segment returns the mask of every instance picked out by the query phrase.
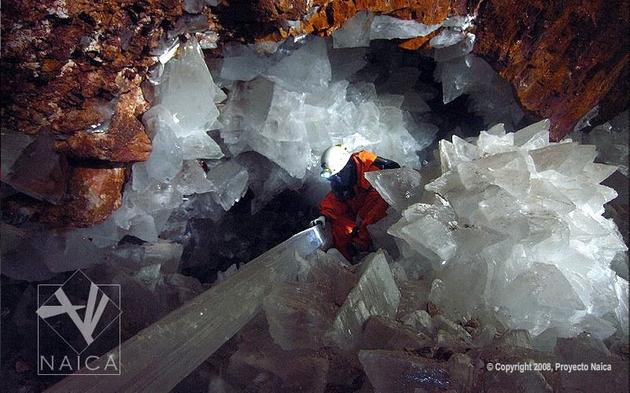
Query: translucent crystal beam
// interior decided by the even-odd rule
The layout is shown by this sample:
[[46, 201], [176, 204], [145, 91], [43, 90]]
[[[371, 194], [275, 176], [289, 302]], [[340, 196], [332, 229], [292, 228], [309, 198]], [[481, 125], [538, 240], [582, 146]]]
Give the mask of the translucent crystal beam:
[[[261, 308], [262, 300], [274, 282], [293, 278], [297, 273], [298, 267], [293, 256], [295, 252], [304, 257], [319, 248], [327, 248], [330, 242], [328, 232], [322, 230], [320, 225], [303, 231], [251, 261], [236, 273], [126, 341], [121, 348], [121, 376], [71, 375], [46, 391], [50, 393], [57, 392], [168, 392], [242, 328]], [[108, 353], [90, 365], [104, 367]]]

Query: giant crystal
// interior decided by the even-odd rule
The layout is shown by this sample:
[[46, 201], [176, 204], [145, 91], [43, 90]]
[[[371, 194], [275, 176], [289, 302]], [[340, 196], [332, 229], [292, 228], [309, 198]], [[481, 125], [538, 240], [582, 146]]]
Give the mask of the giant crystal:
[[523, 113], [514, 98], [510, 85], [499, 77], [492, 69], [490, 65], [482, 59], [470, 53], [475, 36], [469, 35], [457, 44], [436, 50], [434, 56], [438, 64], [434, 74], [436, 81], [442, 82], [443, 92], [443, 103], [448, 103], [465, 93], [469, 96], [469, 110], [480, 115], [484, 120], [486, 125], [494, 124], [500, 122], [505, 122], [509, 130], [513, 129], [523, 117]]
[[270, 66], [270, 61], [263, 56], [256, 53], [255, 49], [249, 46], [239, 45], [227, 45], [224, 50], [224, 61], [221, 70], [220, 77], [229, 80], [239, 80], [248, 81], [253, 79], [264, 72]]
[[[381, 155], [416, 168], [419, 164], [417, 152], [428, 145], [437, 129], [425, 124], [418, 126], [397, 107], [380, 100], [372, 83], [359, 83], [351, 85], [346, 81], [332, 81], [332, 74], [337, 73], [328, 57], [333, 57], [335, 66], [347, 68], [344, 62], [352, 60], [353, 64], [366, 64], [362, 59], [338, 59], [338, 50], [328, 50], [324, 39], [309, 36], [301, 47], [287, 43], [285, 48], [268, 58], [265, 67], [261, 66], [259, 76], [245, 73], [229, 74], [231, 78], [239, 78], [244, 82], [235, 82], [220, 121], [225, 125], [220, 134], [233, 156], [252, 150], [266, 157], [284, 170], [293, 178], [302, 179], [312, 176], [317, 159], [326, 148], [334, 143], [344, 143], [348, 149], [355, 151], [365, 148], [378, 150]], [[254, 54], [251, 49], [236, 50], [232, 47], [224, 53], [226, 57], [223, 69], [228, 73], [225, 64], [231, 64], [233, 57], [241, 58], [246, 55], [257, 65], [261, 55]], [[422, 112], [422, 102], [409, 94], [409, 105]], [[397, 83], [405, 89], [409, 90], [408, 83]]]
[[[205, 62], [199, 44], [193, 37], [177, 49], [176, 56], [168, 61], [156, 88], [156, 104], [142, 116], [148, 134], [152, 140], [153, 148], [148, 161], [135, 163], [132, 168], [132, 178], [125, 188], [122, 206], [104, 223], [80, 231], [82, 235], [92, 238], [101, 246], [111, 246], [127, 234], [154, 243], [162, 231], [173, 227], [175, 218], [185, 222], [188, 216], [177, 215], [169, 221], [172, 213], [182, 206], [184, 195], [203, 194], [211, 193], [214, 200], [223, 201], [222, 205], [227, 209], [244, 193], [243, 184], [247, 182], [246, 173], [229, 172], [222, 176], [219, 168], [213, 182], [208, 177], [196, 159], [218, 159], [223, 157], [223, 152], [216, 142], [206, 132], [217, 125], [216, 121], [219, 114], [216, 104], [225, 99], [225, 94], [215, 85]], [[188, 203], [188, 207], [178, 211], [198, 212], [191, 205], [196, 197], [192, 197], [193, 201]], [[223, 179], [227, 176], [235, 176], [229, 182]]]
[[369, 46], [370, 38], [370, 29], [374, 16], [372, 13], [361, 11], [356, 13], [353, 17], [347, 20], [342, 28], [335, 31], [332, 35], [334, 48], [366, 47]]
[[187, 43], [180, 47], [178, 56], [172, 59], [166, 64], [164, 74], [158, 88], [158, 103], [162, 105], [172, 113], [177, 122], [186, 134], [191, 134], [199, 130], [204, 131], [209, 129], [220, 114], [214, 103], [223, 101], [226, 95], [215, 85], [211, 75], [205, 63], [201, 49], [195, 38], [191, 38]]
[[383, 15], [376, 15], [371, 23], [370, 39], [399, 39], [412, 38], [420, 36], [425, 36], [436, 30], [440, 27], [440, 24], [427, 25], [413, 20], [403, 20], [389, 16]]
[[247, 190], [248, 174], [244, 167], [232, 160], [228, 160], [211, 169], [208, 175], [210, 182], [214, 185], [215, 193], [213, 194], [215, 202], [221, 205], [225, 210], [229, 210], [243, 196]]
[[292, 189], [299, 189], [303, 184], [298, 180], [290, 176], [288, 172], [258, 153], [254, 152], [245, 152], [238, 155], [235, 159], [238, 163], [247, 169], [249, 180], [249, 188], [255, 196], [251, 203], [251, 211], [253, 215], [260, 210], [264, 205], [280, 193], [287, 188]]
[[[168, 127], [179, 141], [184, 159], [206, 158], [210, 159], [221, 158], [223, 155], [218, 145], [207, 135], [206, 131], [210, 130], [219, 116], [219, 112], [215, 104], [224, 100], [226, 96], [220, 88], [216, 86], [206, 65], [200, 48], [195, 38], [191, 38], [187, 43], [179, 48], [178, 56], [167, 63], [161, 80], [156, 89], [158, 106], [152, 108], [150, 112], [158, 112], [153, 116], [158, 116], [160, 123], [165, 123], [161, 127]], [[152, 117], [145, 114], [144, 119], [146, 124]], [[148, 130], [153, 129], [148, 124]]]
[[263, 301], [263, 307], [270, 326], [270, 332], [276, 343], [286, 350], [298, 348], [308, 348], [317, 349], [324, 346], [324, 334], [330, 327], [335, 315], [336, 307], [311, 283], [275, 283], [270, 293]]
[[[433, 204], [414, 204], [405, 209], [400, 220], [389, 228], [389, 232], [411, 247], [404, 252], [424, 267], [428, 261], [437, 272], [429, 299], [452, 316], [496, 318], [509, 327], [527, 329], [533, 336], [554, 327], [557, 335], [575, 335], [585, 330], [600, 338], [609, 337], [618, 328], [627, 331], [627, 284], [609, 267], [616, 254], [627, 249], [615, 224], [602, 216], [604, 204], [617, 196], [615, 191], [598, 183], [612, 173], [612, 168], [592, 162], [596, 154], [593, 147], [570, 142], [552, 143], [548, 141], [549, 121], [543, 121], [513, 133], [506, 133], [503, 127], [497, 126], [466, 142], [454, 136], [452, 142], [440, 141], [442, 174], [424, 187], [438, 196]], [[385, 192], [400, 192], [397, 185], [384, 185]]]
[[428, 25], [412, 20], [401, 19], [385, 15], [375, 15], [371, 12], [359, 11], [351, 18], [346, 21], [341, 29], [336, 30], [332, 35], [334, 48], [340, 48], [363, 47], [369, 46], [370, 40], [385, 39], [405, 39], [428, 35], [439, 28], [442, 24], [436, 24]]
[[597, 146], [598, 158], [601, 162], [617, 166], [619, 171], [627, 177], [628, 175], [628, 153], [629, 155], [628, 138], [629, 127], [628, 120], [628, 111], [622, 113], [610, 121], [594, 128], [587, 134], [583, 138], [585, 143], [590, 143]]
[[[311, 254], [321, 247], [326, 248], [330, 240], [329, 235], [318, 226], [297, 234], [251, 261], [227, 280], [219, 283], [123, 343], [121, 349], [130, 361], [123, 362], [120, 379], [86, 377], [86, 372], [73, 374], [49, 389], [52, 392], [80, 391], [89, 392], [151, 391], [170, 391], [181, 380], [209, 357], [253, 318], [260, 311], [262, 300], [272, 287], [272, 283], [292, 279], [297, 273], [298, 267], [294, 258], [296, 254], [301, 257]], [[103, 368], [108, 359], [107, 353], [92, 363]], [[142, 304], [143, 296], [136, 296], [137, 303]], [[169, 257], [171, 253], [160, 253], [161, 256]], [[255, 356], [253, 360], [265, 360]], [[279, 366], [282, 372], [282, 363], [278, 362]]]
[[328, 83], [331, 79], [331, 69], [327, 54], [326, 42], [322, 39], [309, 39], [303, 46], [288, 55], [266, 70], [265, 75], [266, 77], [286, 89], [299, 92], [319, 90], [328, 86]]
[[299, 281], [275, 283], [268, 296], [263, 299], [263, 307], [269, 326], [270, 333], [275, 343], [287, 350], [310, 348], [317, 350], [328, 344], [326, 334], [330, 329], [339, 309], [352, 289], [356, 285], [357, 281], [353, 273], [349, 270], [347, 261], [339, 255], [337, 249], [331, 249], [326, 253], [320, 250], [305, 259], [296, 254], [294, 257], [300, 266], [297, 276]]
[[142, 116], [146, 127], [152, 140], [152, 153], [147, 161], [135, 164], [133, 173], [134, 179], [134, 189], [141, 190], [153, 182], [167, 182], [173, 179], [181, 168], [183, 157], [181, 150], [181, 145], [174, 131], [176, 125], [173, 119], [173, 115], [165, 108], [161, 106], [154, 106]]
[[393, 169], [369, 172], [365, 173], [365, 177], [389, 205], [400, 211], [412, 204], [419, 201], [422, 191], [419, 186], [421, 185], [421, 175], [416, 171], [410, 168], [405, 167], [403, 168]]
[[362, 266], [361, 275], [356, 287], [350, 293], [338, 313], [329, 334], [332, 341], [341, 348], [353, 348], [357, 343], [363, 324], [369, 317], [378, 315], [393, 318], [396, 313], [400, 299], [400, 294], [386, 260], [384, 253], [380, 251], [367, 257]]

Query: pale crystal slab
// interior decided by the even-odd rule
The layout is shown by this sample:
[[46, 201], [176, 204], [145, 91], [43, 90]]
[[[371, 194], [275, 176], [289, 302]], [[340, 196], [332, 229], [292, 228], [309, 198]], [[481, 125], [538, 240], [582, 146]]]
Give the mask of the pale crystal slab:
[[333, 39], [333, 48], [339, 48], [364, 47], [369, 47], [370, 37], [370, 30], [374, 14], [360, 10], [351, 18], [346, 21], [341, 29], [334, 31], [332, 35]]
[[395, 316], [400, 299], [400, 294], [386, 260], [384, 253], [380, 251], [367, 257], [362, 266], [359, 280], [355, 288], [351, 291], [338, 313], [329, 334], [331, 340], [340, 347], [349, 349], [356, 345], [364, 322], [371, 316], [379, 315], [391, 318]]
[[545, 119], [543, 120], [521, 129], [514, 133], [514, 144], [528, 150], [540, 148], [549, 145], [549, 137], [550, 119]]
[[270, 327], [270, 332], [276, 343], [286, 350], [305, 348], [317, 349], [324, 346], [324, 333], [329, 330], [336, 315], [336, 308], [313, 283], [276, 283], [269, 294], [263, 299], [263, 308]]
[[172, 114], [185, 133], [192, 133], [196, 131], [206, 131], [215, 121], [219, 113], [214, 103], [225, 99], [225, 94], [216, 86], [206, 65], [200, 48], [195, 38], [191, 38], [184, 46], [179, 48], [179, 57], [172, 59], [166, 64], [163, 78], [158, 88], [158, 103], [164, 105]]
[[[291, 256], [297, 253], [305, 257], [321, 247], [327, 247], [329, 240], [328, 235], [317, 226], [303, 231], [251, 261], [231, 277], [208, 290], [123, 343], [120, 352], [124, 357], [121, 366], [121, 374], [114, 379], [110, 376], [76, 375], [69, 376], [46, 391], [51, 392], [66, 392], [70, 391], [93, 392], [148, 391], [161, 392], [169, 391], [235, 334], [260, 311], [262, 300], [271, 288], [272, 284], [295, 276], [298, 267]], [[107, 361], [107, 353], [93, 363], [103, 368]], [[111, 354], [118, 354], [117, 347]]]
[[288, 90], [300, 92], [309, 91], [315, 91], [326, 87], [332, 76], [330, 62], [326, 54], [327, 52], [326, 43], [324, 39], [319, 37], [308, 37], [306, 44], [282, 59], [271, 67], [266, 70], [265, 75], [266, 77]]
[[433, 48], [444, 48], [452, 46], [460, 42], [466, 38], [466, 33], [452, 29], [443, 29], [440, 33], [431, 39], [429, 43]]
[[620, 172], [627, 177], [628, 175], [628, 158], [629, 150], [627, 142], [629, 129], [628, 120], [628, 112], [625, 111], [610, 121], [601, 125], [596, 127], [587, 134], [586, 134], [584, 142], [593, 144], [597, 146], [598, 156], [598, 161], [617, 166]]
[[229, 160], [212, 168], [207, 175], [207, 178], [212, 185], [214, 190], [213, 194], [215, 201], [223, 207], [227, 211], [237, 202], [241, 199], [247, 190], [247, 184], [249, 176], [246, 169], [233, 160]]
[[389, 205], [400, 211], [413, 204], [419, 201], [423, 191], [420, 187], [422, 179], [420, 174], [415, 170], [404, 167], [403, 168], [384, 170], [365, 173], [365, 177]]
[[249, 81], [261, 74], [271, 65], [271, 60], [257, 53], [251, 46], [239, 45], [228, 45], [224, 50], [223, 62], [220, 74], [221, 79]]
[[420, 36], [425, 36], [438, 29], [441, 26], [438, 24], [428, 25], [412, 20], [404, 20], [384, 15], [376, 15], [371, 23], [370, 39], [399, 39], [412, 38]]
[[216, 186], [207, 178], [206, 173], [198, 161], [195, 160], [191, 161], [185, 161], [180, 172], [174, 180], [175, 183], [178, 190], [182, 195], [199, 194], [205, 193], [217, 190]]

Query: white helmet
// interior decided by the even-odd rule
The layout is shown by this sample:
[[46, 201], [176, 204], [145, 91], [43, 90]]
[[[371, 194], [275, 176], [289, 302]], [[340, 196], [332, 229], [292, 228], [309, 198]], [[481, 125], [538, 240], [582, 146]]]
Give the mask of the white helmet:
[[348, 162], [350, 160], [351, 154], [342, 144], [338, 144], [330, 147], [324, 151], [321, 157], [321, 164], [322, 170], [320, 174], [321, 177], [328, 178], [333, 175], [336, 174], [342, 170]]

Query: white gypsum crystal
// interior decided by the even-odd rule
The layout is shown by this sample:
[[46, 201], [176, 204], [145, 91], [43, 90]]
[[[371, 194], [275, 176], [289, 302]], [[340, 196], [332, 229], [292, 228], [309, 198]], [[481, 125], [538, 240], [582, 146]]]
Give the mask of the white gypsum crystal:
[[216, 86], [206, 65], [200, 48], [194, 36], [179, 48], [178, 56], [172, 59], [166, 64], [161, 83], [157, 86], [158, 104], [162, 105], [172, 113], [174, 121], [182, 128], [182, 136], [191, 134], [200, 131], [207, 131], [218, 117], [219, 112], [214, 103], [223, 101], [226, 95]]
[[288, 90], [299, 92], [312, 91], [316, 91], [327, 87], [328, 83], [331, 79], [331, 67], [327, 55], [327, 47], [324, 39], [317, 37], [310, 37], [303, 46], [288, 55], [266, 70], [264, 76]]
[[346, 21], [341, 29], [334, 31], [332, 35], [333, 39], [333, 48], [369, 47], [371, 26], [374, 16], [371, 12], [359, 11], [351, 18]]
[[418, 202], [422, 192], [420, 188], [421, 182], [421, 175], [416, 171], [410, 168], [404, 167], [403, 168], [391, 169], [369, 172], [365, 173], [365, 177], [389, 205], [400, 211], [412, 204]]
[[593, 144], [597, 147], [598, 159], [601, 162], [617, 166], [619, 171], [628, 178], [628, 134], [629, 130], [628, 111], [622, 113], [610, 121], [594, 128], [584, 137], [584, 142]]
[[342, 348], [353, 348], [356, 344], [364, 322], [371, 316], [378, 315], [391, 318], [395, 316], [400, 300], [400, 293], [397, 287], [383, 252], [379, 251], [367, 257], [361, 268], [361, 275], [356, 286], [349, 294], [337, 315], [329, 332], [330, 339], [338, 346]]
[[208, 179], [204, 170], [196, 159], [191, 161], [184, 161], [182, 169], [172, 182], [175, 183], [177, 189], [182, 195], [199, 194], [214, 191], [216, 191], [214, 184]]
[[438, 63], [434, 74], [435, 80], [442, 82], [443, 94], [443, 102], [447, 104], [463, 94], [467, 94], [470, 100], [469, 105], [470, 110], [482, 116], [486, 125], [504, 122], [510, 131], [522, 119], [523, 113], [515, 100], [509, 83], [499, 77], [489, 64], [482, 59], [470, 53], [475, 36], [469, 36], [459, 43], [452, 46], [435, 50], [434, 57]]
[[[527, 329], [533, 337], [554, 328], [557, 335], [574, 336], [585, 330], [597, 337], [606, 338], [618, 329], [627, 330], [627, 288], [609, 266], [618, 254], [628, 250], [613, 220], [602, 218], [604, 204], [617, 196], [616, 191], [598, 184], [613, 172], [614, 167], [593, 163], [596, 153], [594, 147], [571, 142], [549, 143], [549, 121], [542, 121], [512, 133], [506, 133], [502, 125], [495, 126], [468, 141], [453, 136], [452, 142], [440, 141], [441, 176], [425, 186], [425, 190], [436, 193], [438, 197], [434, 205], [414, 204], [405, 209], [400, 220], [389, 228], [389, 232], [408, 246], [400, 249], [407, 258], [413, 258], [423, 267], [429, 260], [436, 274], [429, 298], [450, 316], [459, 318], [473, 316], [488, 320], [499, 320], [511, 329]], [[397, 184], [383, 184], [384, 192], [400, 192]]]
[[384, 15], [376, 15], [372, 21], [370, 35], [370, 39], [401, 39], [412, 38], [421, 36], [425, 36], [436, 30], [440, 27], [440, 24], [427, 25], [413, 20], [406, 20]]
[[227, 212], [234, 204], [240, 200], [247, 190], [248, 174], [246, 169], [233, 160], [228, 160], [212, 168], [207, 175], [208, 180], [213, 184], [215, 191], [213, 194], [214, 200], [222, 206]]

